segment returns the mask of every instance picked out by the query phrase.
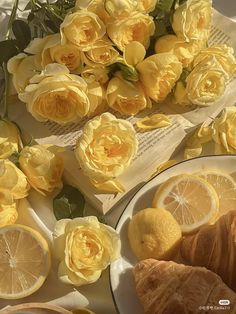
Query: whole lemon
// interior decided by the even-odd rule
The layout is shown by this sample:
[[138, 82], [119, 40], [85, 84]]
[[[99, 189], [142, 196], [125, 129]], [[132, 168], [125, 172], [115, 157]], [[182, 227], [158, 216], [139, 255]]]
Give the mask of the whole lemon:
[[133, 252], [138, 259], [141, 260], [149, 258], [162, 259], [168, 259], [175, 253], [182, 236], [180, 226], [171, 214], [167, 210], [160, 208], [147, 208], [142, 210], [135, 214], [129, 223], [128, 230], [128, 236], [130, 245]]

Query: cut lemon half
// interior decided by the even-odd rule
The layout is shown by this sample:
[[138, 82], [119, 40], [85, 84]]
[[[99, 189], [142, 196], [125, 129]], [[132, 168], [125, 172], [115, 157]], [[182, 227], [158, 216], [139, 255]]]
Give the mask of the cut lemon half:
[[50, 254], [47, 242], [38, 232], [31, 228], [20, 225], [11, 225], [0, 228], [0, 298], [7, 299], [17, 299], [25, 297], [37, 291], [43, 284], [48, 274], [50, 267]]
[[216, 192], [218, 196], [219, 200], [219, 216], [223, 215], [232, 210], [236, 210], [236, 183], [233, 178], [233, 177], [228, 174], [222, 172], [210, 171], [208, 172], [204, 172], [204, 174], [198, 174], [198, 175], [212, 185]]
[[160, 208], [164, 208], [171, 213], [180, 225], [182, 232], [187, 233], [195, 231], [201, 226], [208, 223], [217, 216], [219, 208], [219, 200], [216, 192], [212, 186], [205, 180], [193, 175], [179, 175], [169, 179], [165, 183], [160, 186], [155, 195], [153, 201], [153, 207]]

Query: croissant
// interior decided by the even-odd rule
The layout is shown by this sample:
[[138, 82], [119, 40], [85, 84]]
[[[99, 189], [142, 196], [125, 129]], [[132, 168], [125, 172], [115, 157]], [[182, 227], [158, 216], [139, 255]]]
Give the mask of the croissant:
[[236, 210], [234, 210], [221, 217], [215, 224], [202, 227], [195, 235], [189, 236], [183, 239], [180, 250], [183, 258], [190, 264], [194, 266], [203, 266], [218, 274], [227, 285], [236, 292]]
[[[229, 288], [225, 285], [219, 276], [203, 267], [197, 267], [187, 266], [170, 261], [159, 261], [152, 259], [147, 259], [138, 263], [134, 268], [134, 275], [137, 293], [144, 308], [145, 314], [186, 314], [209, 313], [225, 314], [229, 312], [224, 309], [220, 309], [219, 300], [223, 299], [230, 301], [230, 313], [236, 313], [236, 294]], [[218, 311], [213, 311], [213, 309]]]

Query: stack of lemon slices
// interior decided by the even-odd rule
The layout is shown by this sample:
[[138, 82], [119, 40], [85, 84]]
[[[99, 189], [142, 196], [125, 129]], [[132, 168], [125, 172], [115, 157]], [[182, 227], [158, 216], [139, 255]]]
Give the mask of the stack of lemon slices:
[[156, 192], [153, 201], [153, 207], [160, 208], [164, 208], [171, 213], [179, 224], [183, 233], [189, 233], [194, 231], [203, 225], [208, 223], [212, 223], [220, 216], [231, 210], [236, 208], [236, 183], [232, 177], [225, 173], [214, 171], [210, 171], [203, 174], [185, 174], [172, 177], [160, 186]]

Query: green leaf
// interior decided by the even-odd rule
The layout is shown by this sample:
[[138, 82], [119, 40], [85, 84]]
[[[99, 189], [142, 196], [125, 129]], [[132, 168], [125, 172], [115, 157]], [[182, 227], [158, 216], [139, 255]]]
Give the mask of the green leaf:
[[64, 185], [64, 186], [61, 192], [54, 198], [53, 203], [53, 208], [54, 214], [57, 220], [68, 218], [72, 219], [78, 217], [82, 217], [84, 214], [85, 199], [84, 198], [80, 191], [76, 189], [76, 188], [69, 185]]
[[27, 3], [27, 4], [24, 9], [24, 11], [32, 10], [32, 4], [31, 0]]
[[127, 65], [120, 62], [117, 62], [109, 66], [109, 78], [112, 78], [116, 72], [121, 71], [122, 76], [125, 80], [132, 81], [138, 81], [139, 77], [137, 70], [134, 67], [130, 66]]
[[21, 20], [15, 20], [12, 25], [12, 29], [13, 33], [14, 34], [19, 46], [23, 51], [30, 42], [31, 38], [31, 32], [29, 27], [27, 23]]
[[17, 46], [17, 41], [15, 40], [5, 40], [0, 42], [0, 52], [1, 50], [0, 57], [0, 64], [4, 64], [2, 63], [6, 62], [12, 57], [18, 54], [19, 50]]
[[137, 70], [133, 67], [120, 63], [119, 64], [119, 65], [123, 78], [130, 81], [138, 81], [139, 77]]
[[174, 5], [174, 9], [176, 9], [187, 1], [188, 0], [176, 0]]
[[170, 12], [171, 9], [173, 5], [175, 0], [159, 0], [157, 4], [157, 8], [162, 11], [166, 12]]
[[52, 30], [53, 33], [57, 33], [59, 30], [59, 26], [58, 28], [52, 20], [45, 20], [45, 23], [47, 27], [51, 30]]
[[167, 24], [164, 20], [160, 19], [162, 20], [156, 20], [155, 23], [155, 32], [154, 37], [157, 38], [158, 38], [167, 34], [168, 34], [167, 28]]
[[13, 152], [15, 153], [11, 153], [13, 154], [9, 157], [8, 158], [11, 162], [15, 164], [18, 168], [20, 168], [19, 161], [20, 154], [17, 152]]

